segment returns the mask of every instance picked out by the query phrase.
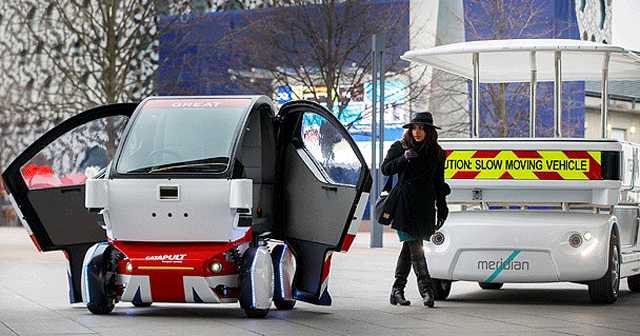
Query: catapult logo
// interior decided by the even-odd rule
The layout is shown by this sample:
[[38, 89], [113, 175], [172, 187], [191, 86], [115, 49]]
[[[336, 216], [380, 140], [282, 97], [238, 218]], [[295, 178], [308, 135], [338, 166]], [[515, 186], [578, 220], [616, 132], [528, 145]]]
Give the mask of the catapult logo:
[[526, 260], [519, 261], [509, 260], [509, 258], [506, 260], [502, 258], [496, 260], [478, 260], [477, 265], [478, 270], [489, 271], [501, 270], [505, 270], [526, 271], [530, 270], [530, 262]]
[[165, 255], [147, 256], [146, 255], [145, 260], [163, 261], [181, 261], [188, 255], [186, 254], [175, 254], [173, 255]]

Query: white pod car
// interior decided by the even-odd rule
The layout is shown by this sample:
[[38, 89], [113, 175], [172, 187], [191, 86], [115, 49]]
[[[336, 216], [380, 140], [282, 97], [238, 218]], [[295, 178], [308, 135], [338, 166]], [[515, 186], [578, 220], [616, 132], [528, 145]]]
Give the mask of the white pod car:
[[[40, 251], [63, 250], [69, 260], [70, 302], [84, 301], [91, 313], [108, 314], [118, 301], [132, 302], [135, 306], [148, 306], [153, 302], [221, 303], [238, 301], [248, 316], [265, 317], [274, 301], [278, 309], [292, 309], [297, 300], [323, 305], [331, 304], [327, 286], [332, 253], [349, 251], [363, 213], [371, 184], [371, 178], [366, 163], [348, 132], [329, 111], [314, 102], [298, 101], [286, 104], [277, 112], [268, 97], [152, 97], [139, 104], [119, 104], [103, 106], [78, 114], [46, 133], [17, 158], [2, 175], [20, 219]], [[99, 173], [87, 180], [84, 173]]]

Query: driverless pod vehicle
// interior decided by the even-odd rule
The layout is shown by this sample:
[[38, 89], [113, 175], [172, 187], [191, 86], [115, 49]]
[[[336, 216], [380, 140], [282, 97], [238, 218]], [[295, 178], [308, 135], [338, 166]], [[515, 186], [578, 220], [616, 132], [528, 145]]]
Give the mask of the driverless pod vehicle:
[[305, 101], [287, 103], [277, 110], [266, 96], [215, 96], [211, 97], [151, 97], [138, 104], [117, 104], [98, 107], [73, 116], [45, 134], [18, 156], [3, 175], [12, 203], [38, 249], [42, 251], [63, 250], [67, 258], [71, 303], [84, 301], [93, 314], [107, 314], [121, 300], [142, 308], [156, 302], [223, 303], [238, 302], [249, 317], [266, 317], [273, 301], [277, 309], [291, 310], [297, 300], [322, 305], [332, 304], [327, 288], [332, 252], [348, 252], [356, 233], [368, 198], [371, 181], [368, 167], [350, 135], [335, 117], [320, 105]]
[[[617, 299], [621, 279], [626, 278], [630, 291], [640, 292], [640, 193], [639, 145], [607, 138], [607, 103], [608, 79], [623, 80], [640, 80], [640, 56], [617, 46], [574, 40], [505, 40], [466, 42], [407, 52], [402, 58], [472, 79], [472, 139], [444, 139], [441, 143], [447, 154], [445, 176], [453, 191], [448, 198], [453, 210], [446, 223], [425, 246], [431, 276], [440, 279], [436, 295], [441, 299], [447, 298], [453, 280], [477, 281], [483, 289], [500, 289], [504, 283], [524, 283], [569, 281], [588, 285], [590, 299], [596, 303], [614, 303]], [[530, 82], [529, 138], [479, 138], [479, 87], [480, 83]], [[598, 139], [563, 138], [561, 126], [561, 80], [578, 81], [591, 80], [602, 81], [602, 136]], [[536, 138], [536, 85], [537, 81], [554, 81], [554, 138]]]

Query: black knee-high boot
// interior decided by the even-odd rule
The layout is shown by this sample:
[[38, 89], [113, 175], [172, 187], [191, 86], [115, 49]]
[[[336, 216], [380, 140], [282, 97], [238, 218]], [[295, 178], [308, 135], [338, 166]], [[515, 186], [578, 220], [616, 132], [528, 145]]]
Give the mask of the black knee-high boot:
[[407, 278], [409, 273], [411, 269], [411, 255], [407, 245], [403, 243], [403, 247], [399, 256], [398, 259], [395, 272], [395, 280], [392, 289], [390, 297], [390, 303], [393, 305], [399, 304], [404, 306], [406, 305], [410, 305], [411, 301], [405, 299], [404, 290], [407, 283]]
[[411, 262], [415, 272], [417, 279], [419, 292], [423, 299], [423, 305], [433, 308], [434, 307], [435, 295], [433, 288], [432, 280], [428, 272], [428, 268], [422, 247], [422, 241], [412, 241], [410, 246], [411, 258]]

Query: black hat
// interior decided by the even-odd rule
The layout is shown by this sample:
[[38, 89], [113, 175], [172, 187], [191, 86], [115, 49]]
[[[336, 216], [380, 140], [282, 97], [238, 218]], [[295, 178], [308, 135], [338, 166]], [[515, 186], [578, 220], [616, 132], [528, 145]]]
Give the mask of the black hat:
[[419, 112], [421, 113], [416, 113], [409, 123], [403, 125], [403, 128], [409, 128], [414, 124], [422, 124], [426, 126], [430, 126], [435, 128], [437, 129], [441, 129], [441, 128], [433, 124], [433, 117], [431, 113], [429, 112]]

